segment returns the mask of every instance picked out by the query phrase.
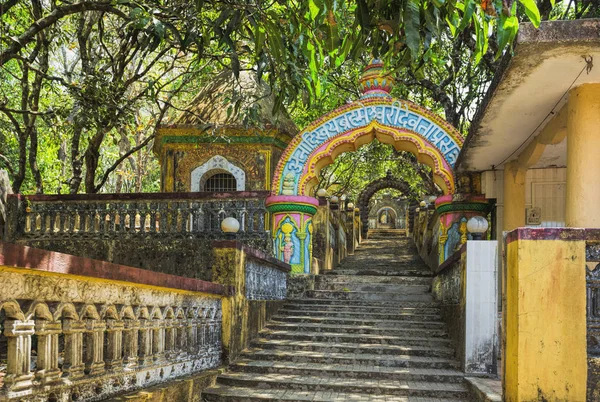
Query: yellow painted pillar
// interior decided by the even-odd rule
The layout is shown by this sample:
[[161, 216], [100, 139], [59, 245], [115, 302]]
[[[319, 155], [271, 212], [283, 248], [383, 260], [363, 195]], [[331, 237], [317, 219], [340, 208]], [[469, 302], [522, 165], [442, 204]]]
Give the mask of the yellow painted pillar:
[[593, 228], [600, 228], [600, 159], [597, 154], [600, 147], [600, 84], [585, 84], [574, 89], [569, 93], [567, 124], [567, 172], [566, 195], [566, 225], [570, 227]]
[[506, 259], [503, 292], [503, 378], [504, 400], [508, 402], [542, 401], [555, 402], [561, 401], [586, 402], [587, 362], [586, 319], [585, 234], [583, 230], [573, 229], [542, 229], [520, 228], [509, 233], [506, 239]]
[[509, 231], [525, 226], [525, 183], [526, 169], [519, 167], [518, 163], [514, 161], [506, 164], [504, 168], [504, 184], [503, 231]]

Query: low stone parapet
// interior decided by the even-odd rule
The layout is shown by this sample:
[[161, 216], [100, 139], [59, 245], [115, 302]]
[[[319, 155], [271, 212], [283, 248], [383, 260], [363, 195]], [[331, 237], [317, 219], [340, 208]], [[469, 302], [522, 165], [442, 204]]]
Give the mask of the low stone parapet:
[[439, 301], [443, 317], [447, 324], [450, 337], [455, 347], [457, 357], [465, 373], [476, 375], [496, 375], [499, 349], [497, 313], [498, 309], [498, 280], [497, 241], [468, 241], [438, 268], [433, 279], [432, 291], [436, 300]]
[[235, 240], [217, 241], [212, 243], [215, 260], [213, 267], [213, 282], [231, 287], [234, 291], [232, 295], [223, 301], [223, 333], [224, 361], [230, 362], [236, 359], [243, 349], [247, 348], [251, 341], [285, 302], [288, 278], [291, 271], [291, 266], [259, 251], [254, 250]]
[[4, 234], [0, 233], [0, 239], [13, 243], [171, 274], [211, 281], [212, 252], [211, 241], [225, 238], [221, 226], [222, 219], [233, 216], [241, 223], [237, 239], [250, 247], [270, 252], [272, 243], [270, 233], [267, 228], [268, 214], [264, 203], [269, 192], [258, 192], [206, 193], [148, 193], [126, 194], [26, 195], [16, 194], [8, 196], [6, 229]]
[[217, 367], [222, 363], [222, 298], [233, 291], [226, 286], [57, 253], [4, 243], [0, 243], [0, 359], [0, 396], [10, 400], [42, 400], [53, 401], [100, 400], [119, 394], [149, 387]]

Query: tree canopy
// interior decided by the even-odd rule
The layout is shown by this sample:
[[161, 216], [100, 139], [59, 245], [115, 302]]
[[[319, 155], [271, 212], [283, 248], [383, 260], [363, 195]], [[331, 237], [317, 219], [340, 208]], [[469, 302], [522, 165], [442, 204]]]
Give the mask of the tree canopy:
[[[156, 191], [158, 187], [157, 163], [150, 150], [157, 126], [185, 110], [198, 88], [224, 69], [230, 69], [236, 77], [243, 70], [253, 70], [276, 94], [275, 109], [286, 107], [300, 126], [357, 95], [356, 79], [359, 71], [373, 56], [383, 59], [398, 82], [395, 95], [410, 99], [443, 114], [447, 120], [465, 133], [472, 115], [496, 69], [500, 55], [511, 49], [520, 21], [530, 21], [537, 26], [543, 18], [585, 18], [598, 14], [596, 3], [589, 0], [469, 0], [298, 0], [294, 1], [278, 0], [0, 0], [0, 166], [8, 169], [15, 192], [87, 192]], [[228, 98], [233, 109], [243, 107], [243, 99]], [[407, 157], [397, 153], [397, 157], [411, 164]], [[378, 153], [378, 144], [368, 149]]]

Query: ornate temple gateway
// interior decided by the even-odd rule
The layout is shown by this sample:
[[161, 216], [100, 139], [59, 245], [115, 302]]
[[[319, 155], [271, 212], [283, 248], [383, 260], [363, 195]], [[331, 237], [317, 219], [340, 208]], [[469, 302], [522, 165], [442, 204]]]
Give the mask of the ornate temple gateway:
[[[454, 167], [464, 142], [462, 135], [448, 123], [433, 113], [408, 101], [395, 99], [390, 94], [394, 79], [385, 73], [383, 63], [374, 59], [365, 69], [360, 81], [362, 96], [356, 101], [345, 105], [316, 120], [295, 136], [284, 151], [275, 171], [272, 188], [272, 196], [267, 199], [267, 206], [273, 217], [274, 249], [278, 258], [291, 264], [295, 273], [310, 273], [312, 260], [312, 218], [318, 205], [317, 199], [313, 198], [320, 169], [332, 163], [339, 154], [355, 150], [376, 139], [392, 146], [396, 149], [413, 153], [418, 161], [431, 167], [435, 182], [450, 199], [456, 191], [456, 179]], [[470, 218], [472, 207], [461, 202], [469, 197], [461, 197], [460, 216], [448, 215], [440, 229], [447, 236], [448, 230], [459, 231], [454, 223]], [[475, 213], [484, 214], [486, 208], [475, 208]], [[445, 259], [444, 244], [442, 244], [441, 262]]]

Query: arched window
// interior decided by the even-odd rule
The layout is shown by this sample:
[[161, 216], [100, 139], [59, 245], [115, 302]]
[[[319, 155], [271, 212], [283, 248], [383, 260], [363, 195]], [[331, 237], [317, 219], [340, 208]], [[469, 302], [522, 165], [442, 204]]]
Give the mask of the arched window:
[[228, 173], [216, 173], [209, 177], [206, 181], [204, 185], [203, 191], [212, 192], [232, 192], [236, 191], [237, 185], [236, 178], [232, 174]]
[[245, 185], [246, 175], [244, 171], [230, 162], [222, 156], [216, 155], [202, 165], [194, 169], [191, 173], [191, 192], [201, 191], [222, 192], [241, 191], [245, 191]]

